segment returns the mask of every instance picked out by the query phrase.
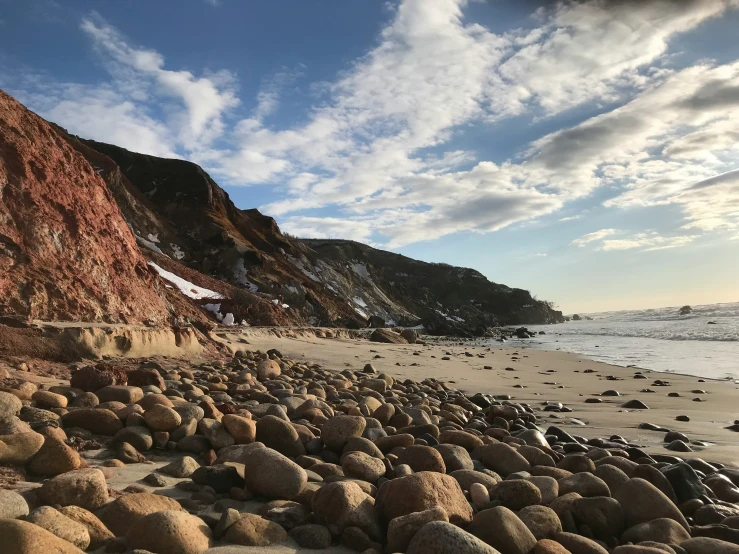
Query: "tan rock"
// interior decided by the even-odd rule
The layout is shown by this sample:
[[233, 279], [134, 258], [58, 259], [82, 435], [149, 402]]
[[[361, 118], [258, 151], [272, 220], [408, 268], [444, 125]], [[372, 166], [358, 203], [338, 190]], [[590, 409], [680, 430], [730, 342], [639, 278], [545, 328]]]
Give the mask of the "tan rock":
[[649, 541], [658, 542], [670, 545], [679, 545], [683, 542], [691, 538], [688, 532], [681, 524], [674, 520], [669, 518], [661, 518], [639, 524], [629, 528], [621, 535], [622, 542], [628, 542], [637, 543], [645, 541]]
[[98, 469], [80, 469], [61, 474], [46, 481], [38, 491], [38, 497], [44, 504], [65, 506], [74, 505], [93, 511], [101, 507], [108, 502], [108, 488], [103, 473]]
[[101, 547], [108, 540], [115, 537], [96, 516], [87, 510], [77, 506], [66, 506], [60, 508], [60, 512], [69, 518], [85, 526], [88, 532], [90, 539], [89, 549], [95, 550]]
[[573, 554], [609, 554], [607, 549], [596, 542], [583, 536], [575, 534], [562, 532], [558, 534], [554, 539], [561, 544]]
[[251, 546], [255, 547], [264, 546], [269, 546], [284, 543], [287, 539], [287, 533], [285, 529], [276, 523], [263, 518], [255, 514], [245, 513], [236, 522], [229, 526], [225, 536], [227, 542], [244, 546]]
[[256, 439], [256, 421], [234, 414], [225, 414], [222, 419], [222, 423], [231, 436], [235, 439], [235, 444], [248, 444], [253, 443]]
[[84, 554], [84, 552], [69, 542], [60, 538], [46, 530], [29, 522], [15, 519], [0, 519], [0, 537], [2, 537], [2, 554]]
[[532, 483], [526, 480], [520, 479], [511, 479], [500, 482], [491, 492], [491, 499], [500, 501], [502, 505], [514, 511], [518, 511], [527, 506], [536, 505], [540, 504], [542, 500], [542, 496], [540, 490]]
[[433, 521], [441, 521], [448, 522], [448, 517], [443, 508], [437, 506], [430, 509], [401, 516], [390, 521], [388, 527], [387, 536], [388, 552], [405, 552], [416, 533], [426, 524]]
[[57, 510], [49, 506], [42, 506], [33, 511], [26, 517], [27, 521], [45, 529], [56, 536], [73, 544], [82, 550], [87, 549], [90, 543], [90, 537], [86, 527], [82, 524], [76, 521], [71, 519]]
[[494, 471], [505, 478], [510, 474], [521, 471], [528, 471], [532, 468], [527, 460], [513, 448], [504, 443], [498, 443], [480, 446], [473, 453], [485, 466], [485, 467]]
[[545, 506], [531, 505], [524, 508], [516, 514], [531, 532], [537, 540], [554, 538], [562, 529], [561, 522], [558, 515], [550, 508]]
[[425, 524], [414, 536], [407, 550], [407, 554], [501, 554], [496, 549], [488, 545], [473, 535], [452, 524], [442, 521], [436, 521]]
[[118, 498], [106, 506], [100, 513], [100, 519], [113, 534], [118, 537], [125, 536], [136, 522], [143, 517], [158, 512], [183, 510], [176, 500], [163, 496], [146, 493], [131, 493]]
[[4, 420], [9, 419], [17, 415], [20, 411], [22, 407], [22, 402], [16, 395], [6, 392], [0, 391], [0, 420]]
[[53, 476], [77, 469], [82, 465], [82, 461], [78, 453], [63, 442], [53, 438], [47, 438], [41, 448], [31, 460], [28, 465], [28, 469], [33, 473], [37, 475], [48, 476]]
[[312, 502], [312, 509], [317, 522], [336, 529], [340, 533], [349, 527], [358, 527], [374, 541], [380, 541], [383, 537], [381, 526], [375, 510], [375, 502], [373, 498], [365, 493], [356, 483], [349, 481], [339, 481], [326, 484], [313, 495]]
[[29, 512], [29, 507], [23, 496], [13, 491], [4, 489], [0, 489], [0, 519], [14, 519], [26, 516]]
[[467, 528], [468, 531], [488, 544], [506, 554], [527, 554], [536, 544], [536, 538], [516, 514], [504, 507], [494, 507], [477, 513], [472, 522]]
[[307, 482], [307, 475], [304, 469], [277, 451], [264, 447], [260, 442], [244, 446], [248, 448], [236, 461], [245, 464], [245, 475], [246, 487], [252, 494], [273, 499], [291, 500], [298, 496]]
[[257, 365], [257, 371], [258, 379], [262, 381], [274, 379], [281, 375], [281, 369], [279, 364], [275, 361], [270, 359], [260, 361]]
[[573, 554], [559, 543], [553, 540], [547, 539], [543, 539], [538, 541], [531, 554]]
[[340, 452], [351, 438], [361, 436], [366, 426], [366, 422], [364, 417], [339, 415], [331, 418], [322, 426], [321, 438], [328, 449]]
[[80, 408], [82, 409], [73, 410], [61, 417], [65, 428], [74, 427], [78, 427], [89, 431], [94, 434], [109, 436], [114, 436], [124, 425], [112, 410], [97, 408]]
[[135, 525], [131, 527], [126, 536], [128, 544], [131, 548], [151, 551], [160, 554], [199, 554], [211, 547], [212, 539], [212, 532], [202, 519], [179, 510], [166, 510], [149, 514], [138, 519]]
[[149, 428], [154, 431], [169, 432], [174, 430], [180, 426], [182, 422], [180, 414], [172, 408], [160, 404], [156, 404], [144, 412], [143, 416]]
[[632, 478], [621, 486], [614, 496], [624, 509], [626, 528], [660, 518], [667, 518], [675, 520], [688, 531], [689, 527], [683, 515], [667, 496], [649, 482], [638, 478]]
[[66, 397], [62, 395], [47, 391], [37, 391], [31, 396], [36, 406], [44, 409], [63, 408], [67, 408], [68, 401]]
[[359, 479], [373, 483], [376, 483], [379, 478], [385, 475], [386, 470], [385, 465], [382, 460], [363, 452], [355, 451], [344, 455], [342, 461], [342, 470], [347, 477]]
[[32, 432], [0, 436], [0, 464], [7, 465], [19, 465], [24, 464], [34, 456], [41, 448], [44, 442], [44, 437], [38, 433]]

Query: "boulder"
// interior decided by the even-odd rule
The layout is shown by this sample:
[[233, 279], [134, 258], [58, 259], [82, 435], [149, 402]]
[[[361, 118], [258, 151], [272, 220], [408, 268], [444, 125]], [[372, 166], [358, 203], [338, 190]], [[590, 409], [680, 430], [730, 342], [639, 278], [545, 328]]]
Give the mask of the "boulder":
[[379, 514], [387, 522], [399, 517], [415, 512], [419, 512], [439, 506], [446, 512], [451, 523], [457, 525], [467, 525], [472, 519], [472, 508], [465, 497], [459, 484], [454, 477], [436, 472], [420, 472], [385, 482], [379, 489], [376, 498], [376, 506]]
[[87, 510], [94, 511], [106, 504], [109, 500], [107, 484], [103, 472], [98, 469], [86, 468], [68, 472], [46, 480], [38, 490], [38, 498], [43, 504], [65, 506], [72, 505], [79, 506]]
[[349, 440], [352, 438], [361, 436], [366, 426], [366, 421], [363, 417], [355, 416], [340, 415], [332, 417], [325, 422], [321, 430], [321, 438], [328, 449], [338, 452], [341, 452]]
[[441, 454], [443, 463], [445, 467], [445, 472], [450, 473], [457, 470], [472, 470], [474, 466], [473, 462], [467, 450], [461, 446], [453, 444], [440, 444], [433, 447]]
[[469, 532], [505, 554], [526, 554], [532, 550], [537, 541], [535, 537], [518, 516], [510, 510], [504, 507], [494, 507], [477, 513], [472, 522], [467, 528]]
[[73, 544], [78, 548], [82, 550], [86, 550], [90, 543], [90, 537], [86, 527], [82, 524], [69, 518], [57, 510], [49, 506], [41, 506], [29, 514], [26, 520], [48, 531], [56, 536]]
[[384, 537], [375, 507], [375, 501], [360, 488], [358, 484], [350, 481], [338, 481], [326, 484], [313, 495], [312, 502], [312, 509], [317, 522], [337, 529], [338, 533], [349, 527], [358, 527], [374, 541], [379, 541]]
[[99, 364], [96, 366], [88, 366], [80, 368], [72, 373], [70, 381], [70, 386], [83, 391], [93, 393], [109, 385], [121, 385], [125, 384], [127, 380], [127, 376], [124, 370], [118, 367], [105, 364]]
[[96, 516], [87, 510], [76, 506], [61, 507], [59, 511], [67, 517], [85, 526], [88, 532], [90, 539], [89, 550], [96, 550], [105, 544], [109, 540], [115, 537]]
[[66, 397], [62, 395], [47, 391], [38, 391], [32, 394], [32, 399], [37, 407], [44, 409], [63, 408], [67, 408], [68, 401]]
[[654, 520], [639, 524], [629, 528], [621, 535], [622, 542], [630, 542], [637, 543], [645, 541], [659, 542], [670, 545], [679, 545], [683, 542], [691, 538], [687, 530], [675, 520], [667, 518], [654, 519]]
[[265, 415], [256, 422], [256, 440], [288, 457], [296, 457], [306, 453], [305, 448], [295, 428], [287, 421], [279, 417], [272, 415]]
[[689, 554], [739, 554], [739, 545], [716, 539], [705, 537], [698, 537], [687, 540], [680, 544], [683, 550]]
[[0, 537], [2, 537], [2, 554], [34, 554], [38, 553], [59, 554], [84, 554], [84, 552], [71, 543], [32, 523], [15, 519], [0, 519]]
[[225, 540], [230, 543], [252, 547], [269, 546], [284, 543], [287, 539], [287, 533], [284, 528], [276, 523], [265, 519], [255, 514], [245, 513], [236, 522], [229, 526], [225, 536]]
[[172, 408], [157, 404], [146, 410], [143, 416], [149, 428], [154, 431], [171, 432], [182, 424], [181, 415]]
[[34, 456], [28, 464], [28, 468], [33, 474], [44, 476], [53, 476], [68, 472], [77, 469], [82, 465], [82, 461], [78, 453], [63, 442], [57, 439], [49, 437], [45, 439], [44, 443], [41, 448]]
[[110, 410], [98, 408], [80, 408], [82, 409], [73, 410], [62, 416], [62, 421], [65, 428], [76, 427], [84, 429], [96, 435], [113, 436], [123, 428], [123, 424], [114, 412]]
[[531, 505], [519, 511], [517, 515], [537, 540], [552, 538], [558, 533], [562, 531], [562, 526], [559, 517], [551, 508], [545, 506]]
[[23, 405], [20, 399], [16, 396], [10, 393], [0, 391], [0, 420], [6, 420], [18, 415]]
[[9, 435], [0, 435], [0, 464], [5, 465], [19, 465], [24, 464], [30, 460], [41, 448], [44, 442], [44, 436], [38, 433], [31, 432]]
[[153, 437], [150, 431], [146, 427], [138, 426], [131, 426], [129, 427], [125, 427], [119, 431], [114, 435], [112, 443], [116, 444], [124, 442], [128, 443], [140, 452], [144, 452], [153, 447]]
[[592, 473], [586, 472], [580, 472], [558, 480], [559, 494], [562, 495], [574, 492], [583, 497], [604, 496], [611, 496], [610, 490], [605, 482], [601, 479], [597, 477]]
[[176, 500], [164, 496], [147, 493], [132, 493], [119, 497], [107, 505], [99, 514], [101, 520], [112, 533], [118, 537], [126, 536], [129, 532], [140, 519], [151, 514], [159, 512], [183, 510]]
[[471, 534], [450, 523], [442, 521], [434, 521], [424, 525], [415, 535], [408, 546], [407, 554], [500, 554], [500, 552]]
[[257, 365], [257, 374], [260, 381], [270, 380], [280, 376], [281, 372], [280, 365], [276, 361], [269, 359], [260, 361]]
[[389, 552], [405, 552], [416, 533], [425, 525], [430, 522], [437, 521], [448, 522], [448, 517], [444, 509], [438, 506], [430, 509], [401, 516], [390, 521], [388, 525], [387, 536], [387, 543]]
[[235, 444], [235, 440], [228, 432], [222, 424], [222, 423], [214, 419], [204, 418], [198, 422], [198, 430], [205, 436], [212, 447], [216, 450]]
[[256, 439], [256, 421], [234, 414], [225, 414], [222, 419], [222, 423], [231, 436], [234, 438], [236, 444], [246, 444], [253, 443]]
[[618, 537], [624, 529], [624, 516], [623, 509], [619, 502], [609, 497], [591, 497], [587, 498], [577, 498], [573, 501], [571, 512], [578, 527], [584, 525], [588, 527], [597, 539], [605, 540], [611, 537]]
[[152, 368], [141, 367], [127, 372], [127, 384], [131, 386], [140, 387], [153, 386], [157, 387], [160, 391], [164, 391], [168, 387], [160, 374], [156, 369]]
[[189, 478], [201, 465], [193, 458], [188, 456], [184, 456], [175, 460], [169, 464], [160, 468], [158, 471], [170, 476], [177, 478]]
[[675, 520], [688, 531], [689, 527], [685, 518], [678, 508], [662, 492], [649, 482], [638, 478], [632, 478], [621, 486], [614, 497], [624, 509], [625, 523], [628, 528], [638, 524], [661, 518], [667, 518]]
[[211, 546], [212, 532], [202, 519], [182, 511], [165, 510], [153, 513], [142, 517], [131, 527], [126, 536], [129, 547], [133, 549], [147, 550], [159, 554], [200, 554]]
[[228, 493], [231, 488], [244, 488], [244, 480], [235, 466], [231, 465], [220, 464], [211, 466], [203, 466], [198, 468], [191, 474], [191, 478], [194, 483], [212, 488], [216, 493], [221, 494]]
[[571, 533], [567, 533], [563, 532], [558, 534], [554, 539], [573, 554], [609, 554], [607, 549], [602, 546], [597, 542], [583, 536]]
[[140, 401], [144, 398], [144, 392], [140, 387], [120, 385], [110, 385], [94, 391], [100, 402], [102, 403], [114, 401], [120, 402], [124, 404], [134, 404]]
[[398, 344], [408, 344], [408, 341], [401, 335], [387, 328], [379, 328], [374, 330], [370, 337], [370, 341], [379, 343]]
[[540, 504], [542, 500], [542, 496], [540, 490], [531, 482], [521, 479], [511, 479], [500, 482], [490, 494], [492, 500], [498, 500], [504, 506], [514, 511], [520, 510], [527, 506], [536, 505]]
[[[446, 467], [442, 456], [440, 452], [432, 447], [420, 445], [414, 445], [404, 449], [397, 457], [397, 464], [404, 464], [409, 466], [414, 472], [431, 471], [442, 473], [446, 473]], [[464, 468], [454, 468], [458, 470]]]
[[307, 524], [296, 527], [289, 531], [289, 535], [300, 547], [310, 549], [325, 549], [331, 546], [332, 539], [331, 534], [326, 526], [315, 524]]
[[347, 477], [359, 479], [372, 483], [376, 483], [379, 478], [385, 475], [386, 470], [385, 465], [382, 460], [369, 455], [363, 452], [356, 451], [346, 454], [342, 459], [342, 470]]
[[[246, 487], [253, 495], [276, 499], [291, 500], [298, 496], [307, 482], [307, 475], [304, 469], [277, 451], [262, 446], [254, 447], [243, 453], [237, 461], [245, 465], [245, 475]], [[261, 445], [261, 443], [253, 443], [253, 445]]]
[[504, 443], [497, 443], [484, 445], [475, 450], [472, 455], [481, 461], [485, 467], [494, 471], [503, 477], [507, 477], [509, 474], [521, 471], [529, 471], [532, 467], [527, 460], [513, 448]]
[[23, 496], [13, 491], [4, 489], [0, 489], [0, 519], [15, 519], [23, 517], [29, 514], [29, 507]]

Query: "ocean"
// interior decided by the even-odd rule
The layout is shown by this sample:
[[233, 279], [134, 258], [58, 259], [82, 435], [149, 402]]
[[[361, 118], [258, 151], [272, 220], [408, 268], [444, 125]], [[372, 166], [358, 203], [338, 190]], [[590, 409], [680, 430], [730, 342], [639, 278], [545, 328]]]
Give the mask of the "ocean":
[[527, 326], [528, 330], [547, 333], [531, 339], [513, 339], [509, 344], [515, 343], [517, 347], [531, 347], [549, 350], [561, 350], [575, 353], [594, 360], [621, 366], [629, 366], [669, 373], [679, 373], [714, 379], [739, 379], [739, 302], [708, 305], [692, 306], [692, 314], [679, 316], [680, 307], [582, 314], [593, 320], [572, 321], [560, 324]]

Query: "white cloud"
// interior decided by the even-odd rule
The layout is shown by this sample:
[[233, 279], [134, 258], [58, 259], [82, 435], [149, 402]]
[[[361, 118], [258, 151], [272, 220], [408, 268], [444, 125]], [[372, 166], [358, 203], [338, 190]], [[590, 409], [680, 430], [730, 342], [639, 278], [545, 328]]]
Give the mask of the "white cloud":
[[605, 237], [613, 234], [619, 232], [614, 229], [601, 229], [601, 230], [589, 233], [577, 239], [573, 240], [571, 244], [582, 247], [589, 243], [601, 240]]

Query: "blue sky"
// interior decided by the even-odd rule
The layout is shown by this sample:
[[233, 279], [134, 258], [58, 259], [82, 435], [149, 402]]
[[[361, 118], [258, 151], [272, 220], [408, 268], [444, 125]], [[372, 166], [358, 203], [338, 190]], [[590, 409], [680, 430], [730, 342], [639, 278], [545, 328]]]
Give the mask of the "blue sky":
[[99, 1], [0, 0], [0, 86], [43, 116], [80, 135], [154, 155], [184, 157], [204, 166], [241, 208], [257, 207], [276, 218], [283, 230], [302, 236], [351, 238], [421, 259], [474, 267], [495, 281], [528, 289], [571, 313], [739, 300], [739, 10], [739, 0], [591, 0], [574, 2], [479, 0], [273, 0]]

